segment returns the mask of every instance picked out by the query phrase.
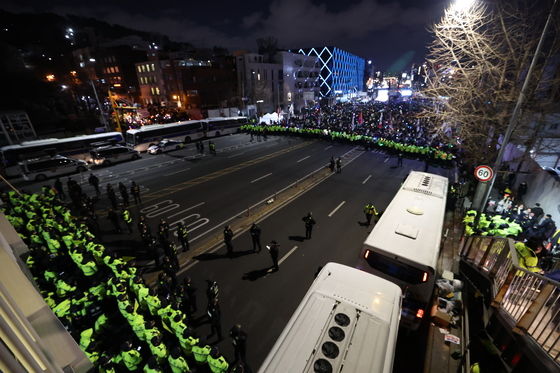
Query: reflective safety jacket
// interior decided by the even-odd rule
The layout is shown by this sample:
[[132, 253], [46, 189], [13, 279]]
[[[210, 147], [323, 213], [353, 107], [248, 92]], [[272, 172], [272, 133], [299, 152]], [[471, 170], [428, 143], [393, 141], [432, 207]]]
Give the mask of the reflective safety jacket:
[[169, 366], [170, 366], [173, 373], [185, 373], [190, 371], [188, 364], [185, 359], [184, 357], [180, 356], [176, 359], [174, 358], [170, 355], [168, 358]]
[[192, 347], [192, 352], [195, 360], [197, 364], [201, 365], [207, 362], [207, 360], [211, 350], [210, 346], [206, 345], [203, 347], [197, 345]]
[[210, 354], [207, 358], [207, 361], [211, 371], [214, 373], [223, 373], [227, 372], [229, 365], [223, 356], [221, 356], [215, 359], [210, 356]]
[[126, 351], [122, 351], [121, 354], [122, 361], [126, 367], [129, 371], [133, 371], [137, 369], [142, 360], [142, 356], [141, 356], [140, 352], [134, 349], [133, 349]]

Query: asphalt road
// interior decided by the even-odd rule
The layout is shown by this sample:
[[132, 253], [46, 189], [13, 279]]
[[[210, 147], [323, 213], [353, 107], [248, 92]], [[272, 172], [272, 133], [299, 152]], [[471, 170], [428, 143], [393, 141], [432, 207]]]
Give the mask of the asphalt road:
[[[233, 242], [236, 255], [228, 258], [223, 247], [212, 253], [204, 254], [180, 274], [190, 276], [198, 289], [199, 325], [196, 330], [205, 338], [211, 327], [204, 323], [206, 279], [219, 282], [223, 332], [226, 338], [218, 344], [225, 356], [233, 356], [233, 349], [226, 333], [233, 324], [240, 323], [248, 334], [248, 360], [254, 371], [259, 367], [307, 290], [318, 267], [330, 261], [351, 265], [356, 265], [361, 245], [372, 228], [359, 223], [366, 220], [361, 210], [366, 202], [372, 202], [381, 210], [385, 209], [410, 169], [424, 170], [424, 162], [405, 160], [404, 167], [395, 168], [396, 158], [387, 158], [382, 152], [371, 151], [364, 153], [344, 168], [342, 174], [335, 174], [261, 222], [263, 246], [274, 238], [280, 245], [280, 271], [272, 273], [267, 272], [272, 263], [267, 251], [253, 253], [248, 233], [240, 234]], [[143, 204], [132, 208], [133, 216], [144, 213], [155, 231], [160, 218], [164, 218], [172, 225], [181, 220], [190, 227], [191, 243], [210, 234], [221, 234], [224, 222], [237, 216], [248, 207], [328, 163], [330, 156], [340, 156], [354, 147], [348, 145], [288, 137], [269, 137], [267, 141], [251, 141], [248, 135], [235, 135], [216, 139], [218, 155], [197, 156], [193, 144], [182, 150], [154, 156], [146, 154], [140, 160], [119, 164], [96, 171], [104, 191], [105, 184], [123, 182], [128, 186], [132, 179], [142, 186]], [[405, 336], [400, 336], [395, 371], [421, 372], [423, 351], [417, 344], [422, 342], [422, 336]], [[144, 255], [140, 247], [138, 234], [112, 234], [107, 221], [100, 215], [103, 242], [120, 250], [124, 254], [142, 259]], [[305, 232], [301, 218], [311, 210], [317, 222], [311, 240], [304, 240]], [[87, 175], [72, 177], [79, 180], [87, 193], [94, 194], [87, 182]], [[97, 207], [104, 210], [109, 204], [103, 192]], [[429, 172], [448, 174], [447, 170], [430, 168]], [[26, 189], [37, 190], [40, 185], [27, 183]]]

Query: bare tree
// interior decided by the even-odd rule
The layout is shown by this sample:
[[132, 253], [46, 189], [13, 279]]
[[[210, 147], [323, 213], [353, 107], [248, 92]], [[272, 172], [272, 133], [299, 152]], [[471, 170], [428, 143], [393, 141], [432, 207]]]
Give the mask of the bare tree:
[[[549, 0], [533, 2], [497, 0], [493, 3], [478, 1], [472, 4], [469, 9], [461, 9], [454, 5], [448, 8], [440, 21], [430, 29], [435, 38], [430, 45], [427, 60], [431, 70], [424, 93], [435, 105], [421, 114], [432, 124], [434, 132], [443, 133], [459, 138], [468, 163], [489, 162], [495, 159], [501, 136], [508, 124], [509, 117], [520, 91], [546, 18]], [[512, 137], [512, 142], [527, 145], [534, 144], [540, 130], [534, 120], [552, 108], [550, 104], [558, 95], [558, 57], [560, 50], [560, 41], [557, 20], [547, 38], [545, 51], [539, 58], [521, 120]]]

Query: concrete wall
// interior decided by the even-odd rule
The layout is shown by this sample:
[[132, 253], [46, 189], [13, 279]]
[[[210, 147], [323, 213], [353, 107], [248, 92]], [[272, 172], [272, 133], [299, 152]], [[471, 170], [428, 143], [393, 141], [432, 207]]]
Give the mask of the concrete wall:
[[[28, 250], [2, 212], [0, 215], [0, 312], [9, 322], [0, 324], [0, 334], [3, 342], [23, 365], [30, 364], [33, 369], [25, 368], [29, 371], [38, 372], [60, 372], [64, 369], [71, 368], [74, 373], [87, 372], [91, 367], [91, 363], [74, 340], [48, 306], [22, 269], [19, 254]], [[1, 360], [12, 358], [9, 354], [5, 357], [0, 355]]]

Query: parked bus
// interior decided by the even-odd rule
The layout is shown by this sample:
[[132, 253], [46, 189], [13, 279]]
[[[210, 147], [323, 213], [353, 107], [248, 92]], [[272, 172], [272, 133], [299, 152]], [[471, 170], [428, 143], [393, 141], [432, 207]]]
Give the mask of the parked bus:
[[386, 279], [400, 286], [404, 294], [402, 312], [402, 325], [407, 328], [417, 329], [430, 305], [435, 284], [436, 272], [443, 226], [448, 185], [448, 178], [437, 175], [413, 171], [409, 175], [381, 217], [364, 243], [358, 268]]
[[59, 139], [55, 138], [23, 142], [17, 145], [10, 145], [0, 148], [0, 155], [4, 169], [4, 173], [8, 176], [17, 176], [21, 173], [17, 163], [28, 159], [39, 158], [47, 156], [61, 155], [90, 162], [91, 161], [89, 151], [100, 143], [121, 143], [125, 140], [120, 132], [109, 132], [100, 134], [86, 135]]
[[328, 263], [318, 275], [260, 368], [259, 373], [314, 372], [391, 373], [392, 369], [401, 308], [401, 289], [393, 283], [354, 268], [334, 263]]
[[235, 133], [239, 131], [239, 127], [247, 123], [247, 118], [243, 117], [228, 117], [226, 118], [210, 118], [203, 120], [192, 120], [166, 124], [159, 124], [147, 125], [137, 129], [131, 129], [126, 132], [126, 140], [127, 144], [142, 152], [146, 151], [150, 145], [158, 142], [163, 139], [173, 139], [188, 143], [195, 140], [207, 137], [217, 137], [223, 135]]

